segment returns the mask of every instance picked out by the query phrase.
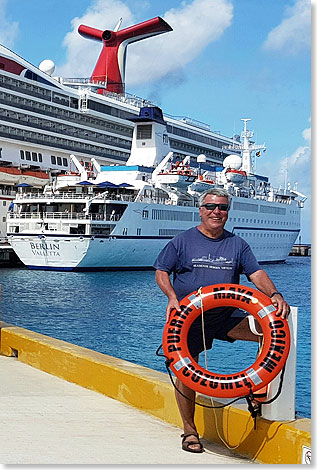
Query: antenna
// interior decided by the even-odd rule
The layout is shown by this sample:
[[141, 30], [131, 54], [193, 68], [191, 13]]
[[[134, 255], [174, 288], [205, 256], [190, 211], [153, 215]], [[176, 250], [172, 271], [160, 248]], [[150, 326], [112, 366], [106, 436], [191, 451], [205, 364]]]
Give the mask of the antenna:
[[122, 19], [123, 21], [122, 16], [118, 21], [115, 27], [114, 28], [114, 32], [117, 32], [119, 30], [122, 23]]

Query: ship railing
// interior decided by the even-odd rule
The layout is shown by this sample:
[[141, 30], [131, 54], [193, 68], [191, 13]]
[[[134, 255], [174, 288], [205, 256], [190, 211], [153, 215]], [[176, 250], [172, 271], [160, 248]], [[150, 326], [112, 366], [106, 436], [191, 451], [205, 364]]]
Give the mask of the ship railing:
[[59, 199], [65, 200], [74, 199], [90, 199], [93, 197], [94, 201], [99, 200], [125, 201], [130, 202], [134, 202], [136, 197], [135, 195], [120, 194], [116, 194], [112, 193], [106, 194], [106, 192], [95, 193], [91, 194], [86, 193], [66, 192], [62, 192], [56, 191], [53, 193], [29, 193], [19, 194], [16, 196], [16, 200], [25, 200], [40, 199], [44, 200]]
[[34, 212], [8, 213], [8, 219], [38, 219], [42, 220], [57, 219], [73, 219], [71, 220], [78, 219], [76, 220], [83, 219], [91, 219], [93, 214], [87, 214], [84, 212], [68, 212]]
[[19, 214], [17, 213], [9, 213], [8, 216], [9, 219], [26, 219], [30, 220], [35, 219], [47, 222], [51, 220], [64, 220], [62, 221], [71, 220], [71, 221], [78, 220], [86, 220], [114, 222], [120, 220], [120, 214], [105, 214], [101, 213], [91, 214], [87, 214], [84, 212], [69, 212], [63, 211], [65, 212], [23, 212]]
[[15, 196], [16, 194], [16, 192], [14, 191], [9, 190], [5, 189], [0, 189], [0, 195], [9, 196]]
[[53, 193], [44, 193], [40, 192], [36, 193], [27, 193], [17, 194], [16, 196], [16, 200], [42, 199], [52, 199], [56, 198], [65, 199], [82, 199], [88, 197], [87, 194], [72, 192], [61, 192], [57, 191]]

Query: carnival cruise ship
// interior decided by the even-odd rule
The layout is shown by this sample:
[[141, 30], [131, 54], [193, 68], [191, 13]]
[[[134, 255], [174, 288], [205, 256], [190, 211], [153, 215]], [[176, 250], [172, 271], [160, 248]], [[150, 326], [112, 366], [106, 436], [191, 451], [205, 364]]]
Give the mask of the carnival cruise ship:
[[199, 222], [198, 195], [211, 186], [227, 187], [233, 198], [227, 229], [239, 234], [249, 242], [260, 262], [280, 262], [286, 259], [300, 231], [300, 211], [306, 197], [293, 188], [275, 189], [270, 186], [268, 178], [254, 174], [252, 164], [253, 152], [265, 151], [265, 145], [255, 145], [245, 119], [241, 136], [227, 137], [211, 130], [209, 126], [189, 118], [171, 117], [146, 100], [125, 93], [124, 86], [126, 47], [130, 43], [173, 30], [165, 21], [158, 17], [128, 28], [101, 31], [82, 24], [79, 28], [80, 35], [102, 42], [103, 48], [90, 79], [52, 77], [55, 65], [45, 59], [38, 69], [5, 47], [0, 45], [0, 130], [1, 138], [0, 157], [1, 239], [6, 238], [5, 217], [9, 206], [7, 229], [9, 242], [26, 266], [42, 269], [85, 269], [146, 268], [151, 266], [158, 252], [171, 237]]
[[[129, 119], [139, 115], [140, 107], [153, 104], [146, 100], [126, 93], [124, 88], [126, 48], [128, 44], [159, 34], [167, 33], [173, 29], [162, 19], [158, 17], [119, 31], [119, 23], [113, 31], [108, 30], [102, 31], [83, 25], [79, 26], [79, 32], [83, 37], [100, 41], [102, 45], [101, 53], [91, 77], [82, 79], [76, 78], [76, 70], [72, 78], [53, 77], [54, 65], [50, 60], [44, 60], [37, 68], [4, 46], [0, 45], [0, 199], [0, 241], [5, 238], [5, 218], [6, 212], [19, 184], [30, 184], [37, 189], [47, 182], [39, 172], [37, 181], [28, 177], [27, 172], [46, 171], [50, 175], [73, 170], [70, 154], [74, 154], [88, 166], [93, 156], [101, 165], [123, 164], [128, 160], [132, 144], [133, 122]], [[231, 151], [223, 147], [232, 144], [233, 139], [219, 134], [208, 125], [187, 117], [175, 117], [164, 115], [167, 126], [167, 138], [176, 159], [182, 159], [188, 155], [194, 160], [199, 154], [204, 154], [208, 162], [220, 164]], [[20, 170], [20, 178], [16, 174], [10, 178], [13, 166]]]
[[[226, 157], [222, 166], [212, 165], [206, 162], [206, 157], [202, 155], [192, 161], [189, 156], [176, 161], [166, 139], [167, 125], [160, 109], [156, 107], [141, 108], [139, 117], [134, 117], [134, 131], [130, 157], [125, 165], [100, 165], [93, 157], [88, 168], [74, 155], [70, 156], [77, 171], [60, 174], [39, 192], [27, 187], [18, 194], [8, 216], [8, 238], [13, 249], [26, 266], [33, 269], [64, 270], [78, 270], [151, 268], [158, 253], [172, 237], [199, 223], [198, 198], [202, 191], [218, 187], [227, 189], [233, 198], [226, 228], [246, 239], [253, 250], [259, 262], [284, 262], [298, 235], [300, 228], [300, 210], [303, 205], [304, 197], [294, 189], [276, 191], [271, 187], [268, 178], [253, 174], [251, 153], [258, 147], [250, 142], [253, 133], [247, 129], [248, 119], [244, 119], [244, 128], [241, 134], [242, 142], [234, 147], [242, 155], [232, 154]], [[226, 260], [217, 259], [217, 263], [222, 263]]]

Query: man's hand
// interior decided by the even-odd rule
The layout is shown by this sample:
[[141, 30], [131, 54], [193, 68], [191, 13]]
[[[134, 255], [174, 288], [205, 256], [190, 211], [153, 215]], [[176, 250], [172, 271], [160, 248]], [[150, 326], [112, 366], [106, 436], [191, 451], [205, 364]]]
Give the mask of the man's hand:
[[276, 313], [277, 316], [281, 316], [283, 320], [284, 319], [287, 319], [290, 312], [290, 307], [288, 303], [285, 300], [282, 295], [277, 293], [278, 294], [273, 295], [271, 298], [272, 303], [277, 310]]
[[171, 314], [172, 310], [176, 309], [176, 311], [181, 311], [179, 304], [179, 303], [177, 300], [177, 298], [171, 298], [170, 300], [169, 298], [168, 304], [166, 310], [166, 322], [168, 322]]
[[251, 281], [253, 282], [257, 289], [264, 293], [270, 298], [272, 303], [277, 310], [276, 313], [277, 316], [281, 316], [283, 319], [287, 319], [290, 312], [290, 307], [281, 294], [278, 293], [276, 288], [273, 282], [264, 270], [258, 270], [249, 276]]
[[158, 285], [163, 292], [168, 298], [168, 304], [166, 310], [166, 322], [168, 321], [172, 310], [175, 309], [178, 311], [181, 311], [178, 300], [177, 299], [176, 294], [170, 281], [170, 278], [168, 273], [164, 271], [158, 270], [157, 270], [155, 275], [156, 281]]

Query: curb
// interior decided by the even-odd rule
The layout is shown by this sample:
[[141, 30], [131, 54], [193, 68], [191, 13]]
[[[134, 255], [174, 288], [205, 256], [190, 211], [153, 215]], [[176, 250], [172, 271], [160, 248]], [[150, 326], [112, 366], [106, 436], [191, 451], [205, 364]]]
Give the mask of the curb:
[[[21, 362], [81, 386], [103, 394], [139, 409], [178, 427], [182, 428], [182, 424], [177, 408], [174, 396], [174, 390], [170, 382], [168, 375], [136, 364], [97, 352], [2, 322], [0, 322], [0, 353], [6, 356], [17, 356]], [[304, 418], [288, 422], [269, 421], [258, 417], [255, 431], [253, 420], [247, 410], [229, 406], [221, 409], [196, 408], [196, 421], [199, 434], [206, 439], [231, 448], [238, 454], [253, 460], [257, 463], [276, 464], [299, 464], [304, 463], [305, 450], [311, 447], [310, 419]], [[210, 399], [200, 395], [198, 401], [203, 404], [210, 404]]]

